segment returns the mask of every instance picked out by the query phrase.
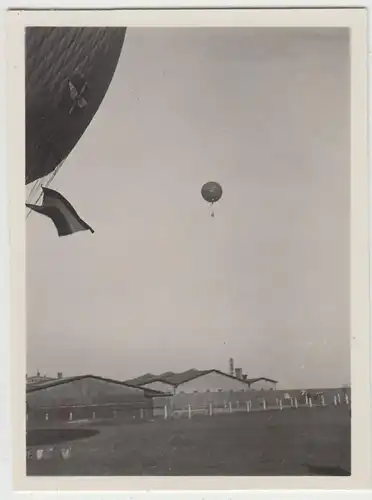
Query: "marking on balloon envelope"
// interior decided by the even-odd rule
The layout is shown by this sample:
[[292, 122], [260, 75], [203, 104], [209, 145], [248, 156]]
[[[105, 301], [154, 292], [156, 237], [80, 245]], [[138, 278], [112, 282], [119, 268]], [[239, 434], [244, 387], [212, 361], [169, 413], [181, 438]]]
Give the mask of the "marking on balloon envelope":
[[84, 82], [84, 83], [80, 91], [78, 91], [74, 84], [70, 81], [68, 83], [69, 86], [70, 96], [73, 101], [73, 104], [69, 111], [69, 115], [70, 114], [75, 110], [76, 106], [77, 106], [81, 109], [87, 106], [89, 104], [83, 96], [84, 93], [87, 87], [87, 82]]

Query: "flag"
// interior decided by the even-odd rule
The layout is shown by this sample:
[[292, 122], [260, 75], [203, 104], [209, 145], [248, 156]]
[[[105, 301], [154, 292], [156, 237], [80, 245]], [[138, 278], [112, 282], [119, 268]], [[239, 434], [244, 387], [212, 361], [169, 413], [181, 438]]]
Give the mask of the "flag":
[[85, 222], [81, 219], [71, 204], [61, 194], [54, 190], [43, 187], [43, 201], [41, 205], [26, 204], [26, 207], [51, 219], [55, 225], [59, 236], [64, 236], [72, 234], [76, 232], [88, 230], [94, 233], [94, 230]]

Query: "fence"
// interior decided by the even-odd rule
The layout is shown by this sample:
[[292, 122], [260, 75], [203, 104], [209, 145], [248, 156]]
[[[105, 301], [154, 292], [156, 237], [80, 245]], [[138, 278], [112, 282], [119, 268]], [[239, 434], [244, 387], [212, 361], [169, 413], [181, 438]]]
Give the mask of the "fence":
[[68, 422], [106, 420], [135, 421], [148, 420], [154, 417], [168, 418], [180, 416], [211, 415], [223, 413], [265, 411], [270, 410], [283, 410], [292, 408], [336, 405], [345, 404], [349, 405], [351, 401], [351, 395], [350, 390], [336, 389], [317, 390], [308, 390], [306, 394], [299, 390], [293, 391], [256, 391], [232, 392], [228, 391], [212, 393], [213, 392], [182, 394], [154, 398], [145, 402], [114, 404], [79, 405], [58, 407], [47, 407], [29, 408], [27, 412], [27, 427], [53, 425], [58, 422]]
[[64, 423], [71, 422], [75, 422], [85, 420], [91, 421], [108, 419], [127, 420], [145, 420], [153, 417], [153, 410], [151, 400], [150, 403], [111, 404], [99, 405], [100, 404], [81, 406], [48, 407], [30, 408], [27, 412], [27, 422], [28, 426], [41, 425], [47, 426], [52, 425], [58, 422]]
[[209, 415], [221, 413], [246, 412], [258, 411], [294, 409], [302, 407], [307, 407], [324, 406], [345, 404], [349, 405], [351, 401], [351, 397], [350, 390], [336, 389], [325, 389], [327, 390], [295, 391], [255, 391], [179, 394], [177, 395], [154, 399], [154, 416], [162, 417], [166, 419], [171, 417], [186, 416], [190, 418], [194, 415]]

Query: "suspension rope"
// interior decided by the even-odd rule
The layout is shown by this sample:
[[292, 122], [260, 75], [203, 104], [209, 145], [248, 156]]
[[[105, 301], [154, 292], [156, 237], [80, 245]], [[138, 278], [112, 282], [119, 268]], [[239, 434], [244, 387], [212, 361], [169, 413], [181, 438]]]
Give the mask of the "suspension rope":
[[[62, 166], [65, 160], [65, 159], [61, 161], [61, 162], [52, 173], [50, 177], [46, 183], [44, 187], [49, 187], [49, 186], [54, 179], [58, 172]], [[37, 204], [41, 198], [43, 194], [42, 190], [39, 195], [34, 204]], [[32, 211], [30, 208], [26, 216], [26, 221]], [[37, 187], [43, 187], [42, 184], [42, 180], [40, 179], [36, 182], [39, 182], [39, 186]]]

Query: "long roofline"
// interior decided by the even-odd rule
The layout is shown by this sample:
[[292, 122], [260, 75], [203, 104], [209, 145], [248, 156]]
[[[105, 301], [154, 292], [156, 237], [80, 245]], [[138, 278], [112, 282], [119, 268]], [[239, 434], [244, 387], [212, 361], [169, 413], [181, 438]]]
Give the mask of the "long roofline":
[[178, 387], [184, 383], [214, 372], [230, 378], [234, 380], [238, 380], [249, 385], [254, 382], [260, 380], [265, 380], [277, 383], [275, 380], [264, 377], [260, 377], [252, 379], [239, 379], [229, 374], [223, 372], [217, 369], [212, 369], [208, 370], [204, 370], [192, 375], [178, 383], [171, 382], [165, 378], [157, 377], [142, 385], [142, 387], [148, 384], [159, 381], [165, 383], [174, 387]]
[[264, 380], [269, 381], [274, 383], [278, 383], [278, 381], [270, 378], [264, 377], [258, 377], [257, 378], [247, 379], [247, 380], [249, 383], [253, 383], [260, 380]]
[[146, 385], [155, 382], [161, 382], [170, 385], [174, 387], [178, 387], [176, 386], [180, 384], [176, 384], [170, 381], [160, 377], [156, 377], [143, 384], [138, 385], [137, 387], [141, 387], [145, 388]]
[[142, 387], [137, 385], [133, 385], [128, 383], [104, 377], [88, 374], [86, 375], [80, 375], [71, 377], [67, 377], [60, 379], [56, 379], [42, 383], [37, 385], [33, 385], [30, 387], [26, 387], [26, 393], [29, 393], [68, 383], [79, 380], [87, 378], [91, 378], [109, 383], [113, 383], [135, 389], [142, 389], [148, 393], [148, 395], [159, 396], [164, 394], [155, 390]]

